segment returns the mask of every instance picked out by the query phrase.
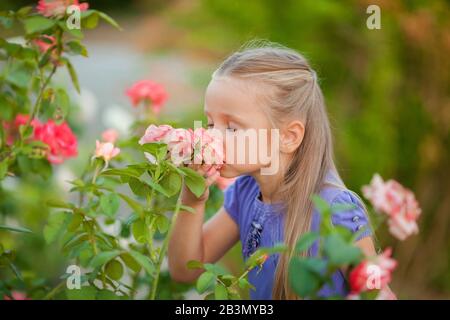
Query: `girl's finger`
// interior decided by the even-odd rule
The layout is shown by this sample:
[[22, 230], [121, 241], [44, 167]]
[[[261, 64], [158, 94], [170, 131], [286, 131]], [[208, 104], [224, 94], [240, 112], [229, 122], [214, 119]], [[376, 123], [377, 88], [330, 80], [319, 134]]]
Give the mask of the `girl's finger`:
[[209, 186], [213, 184], [218, 177], [219, 176], [219, 172], [216, 171], [215, 173], [206, 178], [205, 182], [207, 186]]

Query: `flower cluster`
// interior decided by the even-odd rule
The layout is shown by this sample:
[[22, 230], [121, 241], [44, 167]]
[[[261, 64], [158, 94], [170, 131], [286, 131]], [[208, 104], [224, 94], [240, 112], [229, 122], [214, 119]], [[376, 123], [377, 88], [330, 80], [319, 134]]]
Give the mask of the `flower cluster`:
[[[60, 164], [67, 158], [73, 157], [77, 156], [77, 139], [66, 122], [57, 125], [52, 119], [48, 120], [45, 124], [36, 119], [34, 119], [29, 123], [33, 129], [33, 133], [29, 140], [36, 141], [41, 141], [47, 145], [48, 149], [46, 154], [48, 161], [54, 164]], [[7, 143], [11, 145], [19, 134], [19, 128], [27, 123], [29, 119], [29, 115], [18, 114], [12, 124], [4, 122], [4, 127], [7, 133]]]
[[173, 128], [169, 125], [159, 125], [161, 126], [150, 125], [146, 130], [144, 134], [139, 141], [141, 145], [154, 142], [161, 142], [166, 144], [168, 148], [168, 152], [173, 163], [177, 165], [194, 163], [195, 164], [206, 164], [211, 166], [207, 173], [209, 175], [214, 174], [216, 170], [220, 169], [224, 159], [222, 138], [213, 131], [200, 128], [194, 130], [190, 129]]
[[404, 240], [410, 235], [418, 233], [418, 227], [416, 222], [421, 212], [417, 202], [413, 193], [394, 180], [389, 180], [384, 182], [380, 176], [376, 174], [369, 185], [362, 188], [363, 193], [366, 198], [369, 199], [373, 206], [376, 210], [387, 215], [388, 217], [388, 224], [391, 234], [400, 240]]

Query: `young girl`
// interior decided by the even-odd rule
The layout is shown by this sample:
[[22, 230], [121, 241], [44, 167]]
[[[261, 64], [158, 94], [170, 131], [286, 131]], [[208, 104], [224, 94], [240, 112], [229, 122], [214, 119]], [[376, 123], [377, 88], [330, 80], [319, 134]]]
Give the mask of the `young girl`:
[[[218, 261], [237, 241], [241, 240], [243, 257], [247, 259], [258, 247], [269, 247], [282, 242], [292, 249], [301, 234], [318, 229], [320, 216], [311, 203], [311, 194], [318, 194], [331, 204], [339, 203], [356, 205], [356, 209], [334, 214], [332, 219], [334, 224], [343, 226], [355, 233], [368, 224], [365, 209], [357, 196], [346, 188], [339, 176], [333, 161], [332, 139], [324, 99], [315, 73], [303, 56], [293, 50], [271, 44], [260, 47], [248, 48], [229, 56], [214, 73], [205, 94], [205, 112], [208, 118], [208, 127], [231, 132], [237, 138], [249, 129], [279, 129], [279, 168], [277, 173], [272, 175], [261, 174], [261, 169], [268, 164], [246, 162], [242, 164], [226, 163], [220, 170], [220, 175], [227, 178], [240, 177], [225, 190], [223, 207], [207, 222], [203, 225], [205, 205], [208, 195], [208, 188], [199, 199], [185, 187], [181, 195], [183, 204], [194, 208], [196, 213], [181, 212], [176, 221], [169, 246], [169, 268], [172, 278], [177, 281], [190, 282], [196, 279], [203, 271], [187, 269], [186, 264], [189, 260], [198, 260], [209, 264]], [[249, 292], [252, 299], [298, 299], [288, 285], [288, 275], [289, 253], [270, 256], [263, 265], [261, 271], [254, 269], [249, 273], [249, 281], [256, 289]], [[327, 286], [321, 289], [321, 296], [347, 293], [344, 273], [340, 271], [333, 274], [333, 286]], [[356, 244], [368, 255], [376, 255], [368, 227], [358, 238]], [[211, 184], [218, 175], [207, 177], [207, 185]], [[310, 250], [311, 255], [317, 254], [317, 242]], [[205, 173], [209, 168], [196, 166], [199, 172]], [[247, 154], [249, 150], [235, 150]]]

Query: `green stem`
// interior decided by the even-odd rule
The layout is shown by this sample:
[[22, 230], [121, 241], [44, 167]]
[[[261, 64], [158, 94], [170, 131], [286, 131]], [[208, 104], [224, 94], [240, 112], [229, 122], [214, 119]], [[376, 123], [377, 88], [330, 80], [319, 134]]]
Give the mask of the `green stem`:
[[181, 196], [179, 196], [177, 200], [176, 206], [172, 217], [170, 227], [165, 238], [159, 254], [159, 257], [158, 262], [156, 268], [156, 272], [152, 286], [149, 298], [151, 300], [155, 300], [158, 284], [161, 266], [166, 252], [168, 247], [169, 240], [171, 235], [179, 212], [180, 212], [181, 202]]
[[55, 295], [59, 292], [59, 290], [63, 287], [66, 282], [65, 280], [61, 282], [46, 295], [44, 296], [42, 300], [50, 300]]

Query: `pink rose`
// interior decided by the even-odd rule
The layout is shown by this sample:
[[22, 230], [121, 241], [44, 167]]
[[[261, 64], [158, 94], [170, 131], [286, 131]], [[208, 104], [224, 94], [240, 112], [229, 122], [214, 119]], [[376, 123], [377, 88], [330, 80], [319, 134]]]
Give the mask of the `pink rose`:
[[56, 49], [56, 46], [57, 42], [55, 37], [46, 35], [43, 35], [38, 39], [33, 40], [34, 44], [38, 47], [40, 52], [45, 53], [51, 48], [53, 47], [50, 57], [51, 62], [55, 65], [61, 65], [61, 63], [58, 59], [58, 53]]
[[96, 139], [96, 144], [95, 157], [99, 157], [104, 159], [106, 163], [107, 162], [110, 162], [109, 161], [120, 153], [120, 149], [116, 147], [114, 147], [113, 143], [109, 142], [100, 142]]
[[156, 126], [152, 124], [146, 130], [144, 136], [143, 135], [139, 141], [139, 144], [143, 144], [162, 141], [166, 138], [165, 137], [174, 129], [169, 125], [164, 125]]
[[46, 35], [42, 35], [40, 39], [35, 39], [33, 42], [38, 46], [39, 50], [43, 53], [47, 52], [51, 47], [56, 45], [56, 38], [53, 36]]
[[393, 180], [389, 180], [385, 183], [378, 174], [375, 174], [370, 184], [370, 185], [362, 187], [363, 194], [372, 204], [376, 210], [384, 213], [389, 217], [388, 224], [391, 234], [401, 240], [406, 239], [409, 235], [418, 233], [418, 227], [416, 222], [421, 212], [414, 195], [411, 191], [405, 188], [397, 182]]
[[223, 145], [223, 140], [220, 132], [212, 130], [207, 130], [203, 128], [197, 128], [194, 132], [194, 163], [200, 164], [201, 163], [213, 165], [218, 168], [222, 165], [224, 160]]
[[63, 162], [65, 158], [73, 157], [77, 155], [77, 139], [68, 125], [64, 122], [59, 125], [55, 124], [53, 120], [49, 120], [48, 122], [42, 125], [35, 128], [35, 139], [43, 142], [49, 146], [49, 151], [47, 155], [47, 158], [51, 163], [58, 164]]
[[117, 130], [113, 129], [106, 129], [102, 134], [102, 140], [105, 142], [115, 143], [118, 138], [119, 134]]
[[384, 289], [391, 280], [391, 274], [397, 264], [395, 260], [390, 258], [392, 250], [388, 248], [381, 254], [369, 260], [365, 260], [358, 265], [350, 272], [349, 281], [352, 295], [362, 292], [375, 289]]
[[143, 102], [147, 105], [151, 104], [152, 109], [156, 114], [159, 113], [163, 105], [168, 99], [168, 95], [164, 87], [160, 84], [154, 82], [150, 80], [141, 80], [132, 85], [126, 92], [126, 95], [130, 98], [131, 102], [135, 107]]
[[171, 130], [164, 138], [163, 142], [167, 144], [170, 154], [172, 162], [176, 165], [179, 165], [183, 163], [190, 163], [192, 158], [192, 149], [193, 133], [191, 129], [183, 129], [179, 128]]
[[65, 15], [67, 7], [72, 6], [70, 5], [75, 5], [79, 7], [80, 11], [85, 11], [89, 8], [89, 4], [85, 2], [80, 4], [78, 0], [39, 0], [37, 7], [37, 12], [46, 17], [50, 17], [54, 16], [59, 18]]

